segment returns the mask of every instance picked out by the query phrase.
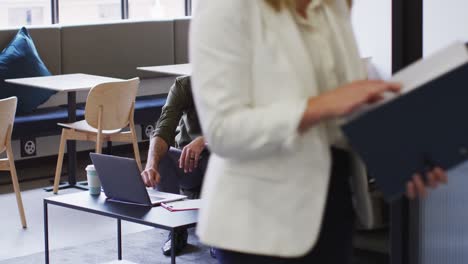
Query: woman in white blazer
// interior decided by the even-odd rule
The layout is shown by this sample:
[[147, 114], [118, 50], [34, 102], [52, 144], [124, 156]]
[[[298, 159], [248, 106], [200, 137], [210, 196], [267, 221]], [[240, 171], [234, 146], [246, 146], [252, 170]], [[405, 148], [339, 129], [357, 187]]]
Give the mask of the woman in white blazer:
[[[212, 152], [202, 192], [203, 201], [197, 232], [202, 242], [218, 248], [219, 263], [269, 263], [349, 263], [353, 222], [351, 190], [353, 190], [356, 210], [362, 222], [369, 225], [372, 221], [365, 174], [357, 158], [335, 148], [331, 151], [331, 146], [346, 147], [337, 125], [339, 117], [345, 116], [364, 104], [379, 101], [383, 92], [397, 92], [400, 85], [377, 81], [364, 81], [366, 74], [358, 53], [350, 22], [349, 6], [346, 0], [204, 0], [199, 2], [191, 27], [190, 51], [193, 74], [194, 96], [203, 131]], [[425, 193], [425, 189], [419, 176], [408, 184], [408, 193], [412, 196]], [[431, 184], [444, 180], [445, 175], [439, 168], [431, 172]]]

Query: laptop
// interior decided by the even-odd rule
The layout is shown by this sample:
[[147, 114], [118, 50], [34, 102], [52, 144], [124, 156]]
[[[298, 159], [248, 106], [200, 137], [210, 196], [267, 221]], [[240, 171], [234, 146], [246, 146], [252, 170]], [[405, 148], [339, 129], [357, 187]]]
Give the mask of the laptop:
[[138, 166], [135, 160], [133, 159], [102, 154], [90, 153], [90, 157], [94, 165], [103, 189], [108, 201], [134, 204], [146, 206], [156, 206], [161, 204], [184, 199], [188, 197], [181, 195], [162, 192], [146, 187], [140, 174]]

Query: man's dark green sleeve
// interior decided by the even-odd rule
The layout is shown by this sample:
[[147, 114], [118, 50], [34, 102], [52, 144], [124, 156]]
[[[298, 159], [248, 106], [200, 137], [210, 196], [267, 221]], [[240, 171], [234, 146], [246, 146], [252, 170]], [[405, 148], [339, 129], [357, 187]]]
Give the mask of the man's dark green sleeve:
[[173, 146], [175, 141], [176, 131], [177, 128], [184, 111], [191, 103], [186, 93], [185, 84], [190, 81], [190, 77], [182, 77], [177, 79], [175, 83], [171, 88], [168, 95], [166, 103], [162, 109], [161, 115], [159, 119], [155, 130], [152, 137], [157, 136], [163, 139], [169, 146]]

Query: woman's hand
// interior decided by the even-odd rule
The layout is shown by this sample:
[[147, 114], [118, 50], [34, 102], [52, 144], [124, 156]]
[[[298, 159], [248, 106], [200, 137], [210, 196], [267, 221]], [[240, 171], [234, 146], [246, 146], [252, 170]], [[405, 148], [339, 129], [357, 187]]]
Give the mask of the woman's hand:
[[[419, 197], [424, 199], [427, 195], [426, 185], [422, 179], [421, 174], [414, 174], [411, 181], [407, 182], [406, 193], [407, 197], [411, 200], [415, 199]], [[438, 167], [436, 167], [430, 171], [426, 175], [427, 181], [427, 185], [433, 189], [438, 187], [439, 183], [447, 183], [448, 179], [446, 174], [444, 170]]]
[[348, 115], [363, 105], [375, 103], [383, 99], [383, 93], [387, 92], [398, 93], [401, 88], [401, 84], [372, 80], [364, 80], [360, 81], [356, 81], [338, 88], [334, 90], [324, 93], [319, 96], [309, 99], [308, 106], [304, 114], [298, 131], [303, 132], [318, 122], [326, 119], [339, 117]]
[[400, 84], [374, 80], [365, 80], [361, 81], [356, 81], [323, 94], [319, 97], [328, 113], [329, 117], [338, 117], [345, 116], [353, 112], [360, 107], [366, 104], [370, 104], [375, 103], [383, 99], [382, 94], [386, 92], [398, 93], [401, 88]]
[[193, 170], [194, 169], [198, 167], [198, 163], [200, 158], [200, 154], [201, 154], [205, 147], [205, 141], [203, 137], [197, 137], [197, 138], [183, 148], [179, 162], [179, 167], [183, 169], [185, 173], [192, 172]]

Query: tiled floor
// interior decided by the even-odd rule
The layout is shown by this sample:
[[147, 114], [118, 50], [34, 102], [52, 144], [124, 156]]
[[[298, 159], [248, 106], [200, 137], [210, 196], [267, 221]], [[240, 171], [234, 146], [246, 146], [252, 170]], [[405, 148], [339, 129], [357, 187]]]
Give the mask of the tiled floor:
[[[18, 175], [23, 178], [30, 178], [35, 176], [31, 174], [50, 175], [50, 179], [42, 180], [27, 181], [20, 184], [28, 225], [28, 229], [22, 229], [18, 212], [15, 196], [10, 185], [0, 185], [0, 261], [6, 259], [28, 255], [44, 251], [43, 224], [43, 198], [54, 195], [41, 189], [49, 185], [55, 166], [54, 162], [47, 162], [36, 168], [18, 169]], [[91, 242], [99, 241], [116, 237], [116, 220], [59, 207], [49, 206], [49, 228], [50, 250], [81, 245]], [[147, 227], [122, 221], [122, 234], [134, 233], [150, 229]], [[85, 175], [84, 168], [89, 162], [87, 155], [78, 155], [78, 179], [84, 179]], [[76, 189], [60, 190], [59, 195], [81, 191]], [[146, 158], [146, 152], [142, 149], [142, 157]]]
[[[44, 192], [42, 189], [23, 191], [23, 200], [27, 217], [28, 225], [28, 229], [22, 229], [16, 204], [15, 196], [12, 194], [0, 194], [0, 204], [2, 208], [0, 211], [0, 232], [1, 236], [0, 241], [0, 260], [33, 254], [44, 251], [43, 234], [43, 204], [42, 199], [53, 194]], [[49, 235], [51, 249], [70, 247], [116, 237], [116, 221], [112, 219], [64, 208], [49, 206]], [[124, 234], [142, 231], [150, 228], [139, 225], [123, 222], [122, 226], [122, 230]], [[68, 189], [70, 190], [61, 191], [60, 195], [73, 192], [77, 192], [79, 190]]]
[[[41, 189], [50, 185], [50, 179], [25, 182], [21, 183], [22, 194], [28, 223], [28, 229], [21, 228], [15, 197], [11, 185], [0, 185], [0, 261], [43, 252], [44, 248], [43, 227], [43, 198], [53, 195]], [[49, 206], [49, 228], [50, 250], [70, 247], [74, 247], [94, 242], [116, 238], [116, 220], [55, 206]], [[377, 239], [366, 235], [360, 242], [364, 248], [379, 252], [385, 252], [387, 247], [385, 235]], [[38, 168], [27, 169], [20, 173], [30, 179], [32, 171], [48, 175], [54, 171], [55, 164], [43, 164]], [[379, 255], [375, 257], [364, 252], [359, 253], [363, 257], [372, 259], [368, 261], [356, 256], [356, 263], [387, 263], [386, 259]], [[136, 233], [150, 228], [135, 224], [123, 222], [122, 229], [124, 234]], [[90, 161], [83, 157], [78, 163], [78, 179], [84, 179], [84, 168]], [[60, 195], [80, 191], [75, 189], [61, 190]], [[142, 157], [146, 157], [146, 153], [142, 153]], [[370, 248], [367, 244], [371, 244]]]

